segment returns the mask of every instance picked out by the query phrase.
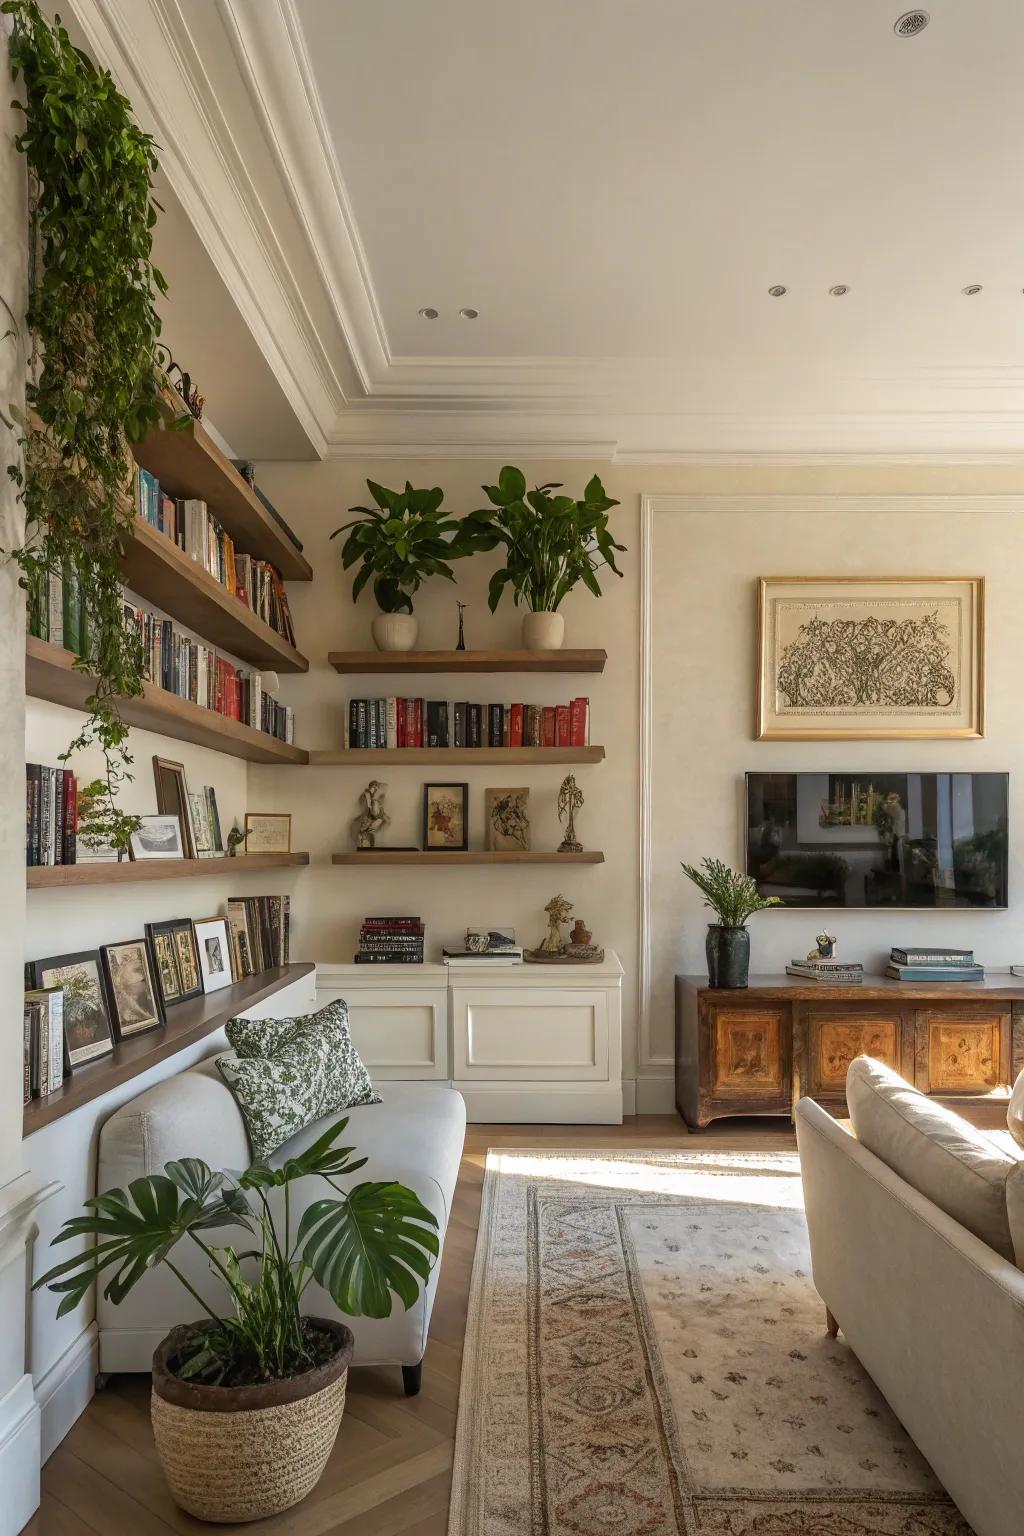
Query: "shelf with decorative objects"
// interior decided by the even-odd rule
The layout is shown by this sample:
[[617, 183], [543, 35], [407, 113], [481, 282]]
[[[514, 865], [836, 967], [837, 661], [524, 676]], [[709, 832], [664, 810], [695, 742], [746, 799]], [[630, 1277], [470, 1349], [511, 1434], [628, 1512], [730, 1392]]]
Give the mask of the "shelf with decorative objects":
[[485, 674], [541, 672], [554, 673], [603, 673], [607, 658], [606, 651], [599, 649], [548, 651], [509, 650], [505, 651], [461, 651], [455, 650], [394, 652], [372, 651], [331, 652], [328, 656], [329, 665], [340, 674], [459, 674], [468, 673]]
[[283, 854], [259, 854], [205, 858], [90, 861], [68, 865], [31, 866], [26, 869], [27, 888], [31, 890], [136, 883], [209, 877], [234, 877], [265, 870], [308, 866], [309, 854], [305, 852]]
[[331, 862], [337, 865], [401, 865], [440, 866], [498, 864], [558, 864], [562, 865], [603, 863], [606, 857], [602, 851], [588, 850], [568, 853], [534, 850], [468, 851], [464, 850], [389, 850], [385, 848], [374, 848], [333, 854]]

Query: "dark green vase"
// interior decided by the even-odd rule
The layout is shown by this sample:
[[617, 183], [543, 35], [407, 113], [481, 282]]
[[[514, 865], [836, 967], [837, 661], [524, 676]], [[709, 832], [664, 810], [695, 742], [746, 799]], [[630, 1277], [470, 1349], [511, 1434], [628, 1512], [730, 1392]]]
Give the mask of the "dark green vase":
[[721, 925], [709, 925], [706, 940], [706, 952], [710, 987], [723, 989], [747, 987], [749, 970], [749, 933], [746, 927], [729, 927]]

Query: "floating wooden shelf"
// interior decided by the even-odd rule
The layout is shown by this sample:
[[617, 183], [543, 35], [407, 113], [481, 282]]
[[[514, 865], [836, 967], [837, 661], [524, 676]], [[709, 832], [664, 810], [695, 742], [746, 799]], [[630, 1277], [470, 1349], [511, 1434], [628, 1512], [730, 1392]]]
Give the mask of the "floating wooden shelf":
[[309, 661], [167, 537], [136, 515], [132, 539], [128, 541], [121, 561], [125, 586], [198, 633], [205, 641], [255, 666], [285, 672], [307, 672]]
[[366, 867], [377, 865], [428, 865], [537, 864], [596, 864], [604, 862], [605, 855], [599, 851], [586, 851], [579, 853], [564, 853], [541, 851], [390, 851], [382, 849], [333, 854], [332, 863], [338, 865], [360, 865]]
[[605, 755], [604, 746], [590, 746], [581, 748], [537, 748], [519, 747], [359, 749], [313, 750], [308, 754], [310, 766], [340, 765], [354, 767], [381, 765], [427, 766], [436, 765], [481, 765], [524, 766], [550, 764], [561, 765], [593, 764], [602, 761]]
[[91, 862], [62, 866], [31, 866], [25, 871], [28, 890], [134, 883], [216, 876], [227, 878], [263, 870], [309, 865], [309, 853], [304, 853], [243, 855], [230, 859], [226, 856], [206, 859], [179, 859], [112, 862]]
[[[145, 683], [142, 697], [121, 700], [119, 708], [122, 717], [129, 725], [205, 747], [252, 762], [280, 764], [306, 764], [308, 755], [304, 750], [171, 693], [151, 683]], [[74, 655], [60, 647], [28, 635], [26, 643], [26, 694], [80, 710], [94, 685], [90, 676], [74, 668]]]
[[598, 673], [603, 671], [607, 658], [606, 650], [525, 651], [489, 651], [331, 652], [328, 657], [329, 664], [339, 673], [350, 674], [394, 673], [399, 674], [432, 673], [500, 673], [505, 672]]
[[148, 1070], [154, 1065], [217, 1031], [233, 1016], [248, 1009], [314, 971], [314, 964], [306, 962], [271, 969], [211, 994], [168, 1008], [166, 1025], [117, 1044], [112, 1054], [76, 1069], [57, 1093], [33, 1100], [23, 1110], [23, 1133], [26, 1137]]
[[311, 580], [313, 573], [309, 564], [199, 422], [189, 417], [182, 427], [153, 430], [141, 444], [133, 445], [133, 454], [139, 465], [154, 475], [172, 497], [191, 498], [204, 500], [241, 551], [272, 562], [286, 580]]

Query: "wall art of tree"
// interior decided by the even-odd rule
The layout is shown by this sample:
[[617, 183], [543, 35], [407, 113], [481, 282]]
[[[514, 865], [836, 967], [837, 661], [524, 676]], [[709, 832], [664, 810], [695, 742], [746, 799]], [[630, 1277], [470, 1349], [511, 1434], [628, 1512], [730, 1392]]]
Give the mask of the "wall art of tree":
[[813, 618], [799, 627], [799, 637], [784, 647], [778, 664], [777, 687], [789, 708], [881, 707], [946, 709], [956, 704], [957, 679], [950, 665], [953, 652], [949, 630], [936, 611], [900, 621], [873, 617], [858, 620]]

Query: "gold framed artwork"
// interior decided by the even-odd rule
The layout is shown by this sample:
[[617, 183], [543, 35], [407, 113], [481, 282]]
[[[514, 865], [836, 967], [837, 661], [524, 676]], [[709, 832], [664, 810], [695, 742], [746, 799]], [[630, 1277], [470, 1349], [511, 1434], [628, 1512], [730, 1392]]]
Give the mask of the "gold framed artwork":
[[893, 577], [765, 577], [758, 582], [758, 688], [755, 736], [767, 740], [966, 739], [984, 735], [984, 579], [980, 577]]
[[246, 854], [280, 853], [286, 854], [291, 852], [291, 813], [254, 813], [246, 812], [244, 825], [245, 835], [244, 846]]

